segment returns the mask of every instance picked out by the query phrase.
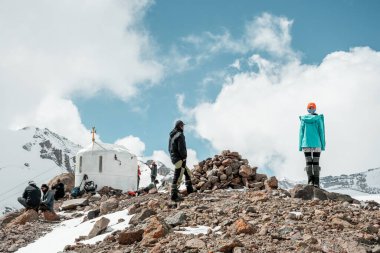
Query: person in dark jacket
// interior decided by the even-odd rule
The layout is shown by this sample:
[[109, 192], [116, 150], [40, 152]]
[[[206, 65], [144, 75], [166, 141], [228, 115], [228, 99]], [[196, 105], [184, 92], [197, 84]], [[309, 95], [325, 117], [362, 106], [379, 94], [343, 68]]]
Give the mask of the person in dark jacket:
[[42, 184], [41, 189], [43, 193], [42, 201], [41, 202], [40, 206], [40, 210], [45, 211], [53, 211], [54, 209], [54, 195], [55, 195], [53, 190], [49, 190], [49, 188], [46, 184]]
[[35, 209], [37, 212], [39, 207], [41, 196], [41, 192], [39, 188], [36, 185], [34, 181], [29, 181], [28, 184], [28, 186], [26, 187], [22, 196], [18, 198], [18, 202], [22, 205], [27, 209]]
[[150, 167], [151, 173], [151, 183], [154, 183], [156, 181], [157, 173], [157, 163], [156, 165], [155, 161], [153, 161]]
[[58, 179], [56, 184], [52, 186], [52, 189], [55, 190], [54, 199], [57, 200], [58, 200], [64, 197], [65, 195], [65, 191], [64, 184], [60, 181], [62, 180]]
[[183, 133], [185, 124], [180, 120], [178, 120], [175, 125], [174, 129], [170, 133], [169, 143], [169, 147], [168, 147], [172, 163], [175, 165], [175, 170], [172, 184], [171, 189], [171, 200], [176, 201], [180, 201], [183, 199], [178, 196], [178, 181], [181, 175], [181, 174], [185, 175], [185, 182], [188, 194], [192, 193], [194, 191], [191, 182], [190, 171], [186, 165], [187, 154], [187, 150], [186, 146], [185, 137]]

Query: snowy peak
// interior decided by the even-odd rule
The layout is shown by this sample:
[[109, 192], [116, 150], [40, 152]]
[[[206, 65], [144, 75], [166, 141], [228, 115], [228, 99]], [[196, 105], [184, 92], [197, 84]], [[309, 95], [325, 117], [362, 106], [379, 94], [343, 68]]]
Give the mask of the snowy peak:
[[[322, 188], [330, 190], [340, 190], [344, 189], [357, 191], [370, 194], [380, 194], [380, 167], [371, 169], [364, 172], [347, 175], [321, 177], [320, 182]], [[306, 183], [306, 181], [293, 181], [288, 179], [284, 179], [279, 181], [279, 186], [284, 189], [288, 189], [293, 188], [296, 184], [301, 183]]]
[[46, 128], [42, 129], [37, 127], [26, 127], [19, 130], [20, 131], [24, 131], [32, 135], [29, 141], [25, 143], [22, 147], [25, 150], [30, 152], [34, 149], [38, 150], [40, 154], [40, 158], [52, 160], [56, 165], [60, 167], [65, 169], [70, 172], [72, 171], [75, 163], [75, 156], [77, 152], [81, 149], [81, 146], [74, 143], [69, 140], [65, 137], [59, 135], [53, 132]]
[[324, 188], [333, 189], [350, 189], [366, 193], [373, 194], [380, 194], [380, 167], [378, 168], [374, 168], [364, 172], [347, 175], [335, 176], [329, 176], [321, 178], [321, 183]]

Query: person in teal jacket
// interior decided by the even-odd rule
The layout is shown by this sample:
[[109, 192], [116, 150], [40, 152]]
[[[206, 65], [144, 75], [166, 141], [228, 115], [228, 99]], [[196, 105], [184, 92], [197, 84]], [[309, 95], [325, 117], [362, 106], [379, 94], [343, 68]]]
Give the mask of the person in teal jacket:
[[323, 114], [316, 114], [316, 107], [315, 103], [309, 103], [307, 107], [308, 114], [300, 117], [299, 146], [299, 151], [303, 151], [306, 159], [306, 170], [308, 178], [308, 184], [319, 188], [319, 180], [321, 167], [319, 166], [319, 162], [321, 151], [325, 151], [325, 133], [324, 118]]

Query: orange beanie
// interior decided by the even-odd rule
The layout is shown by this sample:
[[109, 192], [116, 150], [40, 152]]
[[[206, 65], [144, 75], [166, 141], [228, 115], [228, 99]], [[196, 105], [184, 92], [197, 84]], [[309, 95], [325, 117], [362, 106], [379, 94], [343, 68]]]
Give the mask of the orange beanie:
[[316, 110], [316, 104], [312, 102], [311, 102], [307, 105], [307, 109], [312, 109]]

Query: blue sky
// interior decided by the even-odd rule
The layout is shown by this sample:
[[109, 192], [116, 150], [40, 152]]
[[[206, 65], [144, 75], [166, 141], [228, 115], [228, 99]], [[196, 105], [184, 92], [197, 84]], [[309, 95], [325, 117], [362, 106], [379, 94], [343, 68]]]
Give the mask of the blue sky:
[[[283, 16], [294, 21], [291, 31], [293, 48], [302, 54], [302, 62], [306, 63], [319, 64], [324, 57], [331, 52], [343, 50], [358, 46], [368, 46], [378, 51], [380, 43], [380, 34], [376, 31], [380, 20], [378, 13], [380, 9], [380, 2], [375, 1], [225, 1], [169, 1], [157, 1], [148, 8], [143, 24], [156, 44], [158, 55], [163, 58], [175, 47], [189, 54], [196, 54], [197, 50], [180, 40], [185, 37], [193, 34], [198, 35], [206, 32], [221, 33], [227, 30], [235, 37], [240, 37], [244, 31], [245, 24], [265, 12], [278, 16]], [[89, 99], [78, 98], [74, 100], [79, 109], [82, 120], [86, 127], [96, 126], [103, 141], [112, 142], [121, 137], [130, 134], [138, 137], [145, 142], [147, 154], [158, 149], [166, 149], [168, 133], [172, 127], [174, 121], [182, 115], [177, 109], [176, 94], [186, 94], [186, 106], [194, 106], [201, 100], [214, 100], [222, 86], [218, 81], [204, 88], [201, 83], [210, 73], [229, 70], [228, 66], [237, 58], [245, 54], [224, 52], [212, 57], [198, 66], [180, 73], [170, 70], [166, 77], [161, 80], [158, 85], [144, 90], [136, 97], [125, 103], [111, 94], [103, 93]], [[209, 144], [191, 133], [187, 133], [188, 145], [197, 151], [199, 157], [203, 158], [212, 155], [214, 151]], [[143, 111], [133, 111], [135, 107], [140, 107]]]
[[[80, 1], [9, 0], [0, 2], [0, 82], [3, 91], [0, 95], [2, 128], [18, 129], [27, 125], [46, 127], [84, 146], [90, 141], [90, 128], [95, 125], [102, 141], [110, 143], [120, 142], [141, 155], [170, 163], [166, 153], [168, 134], [179, 117], [186, 122], [186, 138], [193, 162], [204, 159], [224, 149], [237, 150], [253, 164], [280, 177], [302, 178], [303, 156], [298, 151], [298, 116], [305, 113], [305, 106], [309, 101], [317, 102], [318, 112], [325, 114], [327, 147], [321, 159], [324, 175], [352, 173], [380, 166], [380, 158], [376, 152], [380, 137], [380, 119], [372, 117], [372, 113], [380, 110], [379, 94], [380, 64], [379, 1], [244, 1], [206, 0], [180, 1], [176, 0]], [[341, 146], [349, 146], [350, 154], [341, 153]]]

